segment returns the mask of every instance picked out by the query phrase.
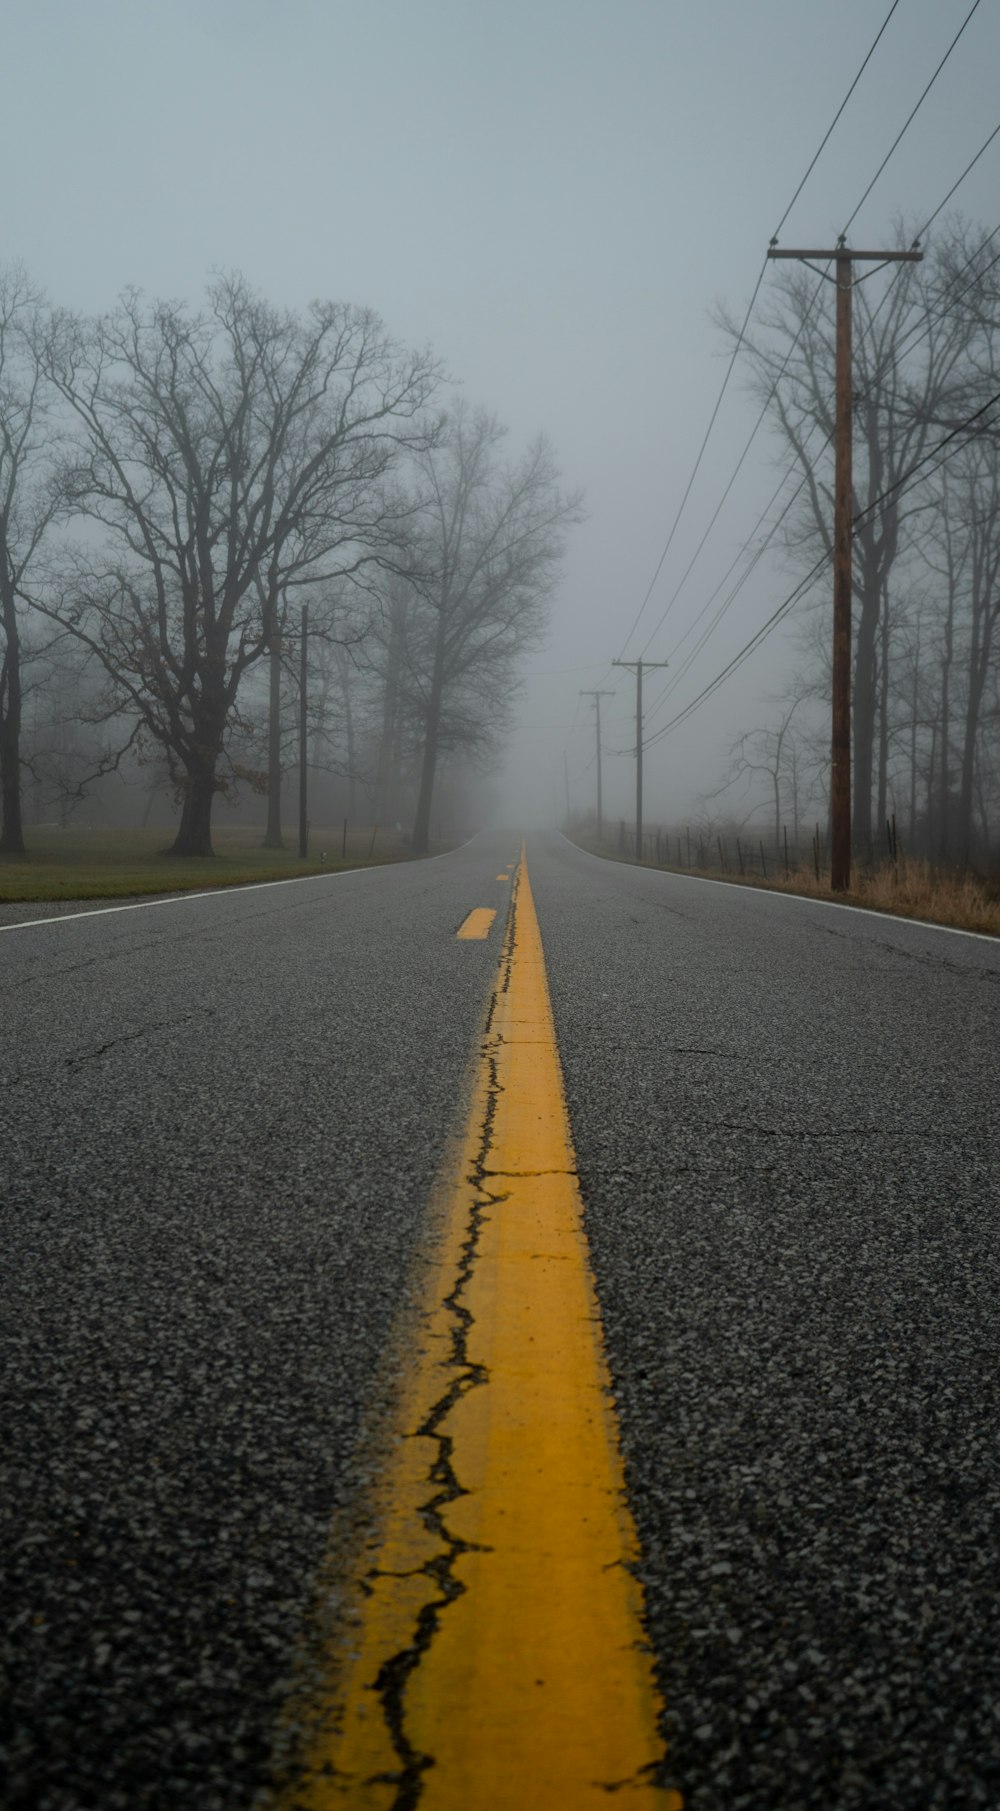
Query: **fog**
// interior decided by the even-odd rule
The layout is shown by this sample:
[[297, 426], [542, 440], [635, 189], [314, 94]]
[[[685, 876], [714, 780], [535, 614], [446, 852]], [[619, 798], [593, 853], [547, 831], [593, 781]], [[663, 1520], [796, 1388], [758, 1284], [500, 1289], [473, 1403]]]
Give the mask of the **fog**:
[[[769, 241], [888, 9], [865, 0], [713, 0], [688, 8], [654, 0], [510, 0], [502, 9], [458, 0], [163, 0], [156, 7], [123, 0], [8, 0], [4, 13], [5, 258], [20, 259], [56, 303], [104, 310], [126, 286], [197, 302], [212, 271], [237, 269], [274, 301], [298, 308], [319, 295], [372, 306], [401, 341], [431, 344], [471, 401], [497, 411], [516, 451], [542, 429], [553, 443], [566, 487], [585, 491], [587, 520], [572, 530], [544, 644], [526, 668], [493, 798], [497, 809], [528, 823], [562, 818], [567, 777], [572, 811], [594, 805], [594, 715], [581, 690], [604, 687], [605, 811], [632, 814], [634, 678], [613, 657], [669, 659], [752, 528], [777, 480], [777, 443], [761, 432], [686, 582], [671, 603], [757, 416], [736, 369], [668, 554], [633, 633], [719, 393], [728, 355], [708, 312], [720, 300], [742, 319]], [[964, 0], [904, 0], [785, 224], [781, 244], [832, 245], [969, 11]], [[901, 216], [911, 226], [933, 212], [996, 122], [997, 10], [982, 5], [850, 230], [853, 245], [891, 245]], [[685, 724], [649, 748], [645, 781], [648, 821], [680, 822], [722, 778], [733, 737], [768, 721], [793, 661], [788, 630], [779, 631]], [[649, 675], [650, 732], [691, 701], [758, 628], [794, 583], [795, 569], [768, 555], [662, 707], [663, 675]], [[1000, 140], [958, 190], [953, 206], [993, 229]]]

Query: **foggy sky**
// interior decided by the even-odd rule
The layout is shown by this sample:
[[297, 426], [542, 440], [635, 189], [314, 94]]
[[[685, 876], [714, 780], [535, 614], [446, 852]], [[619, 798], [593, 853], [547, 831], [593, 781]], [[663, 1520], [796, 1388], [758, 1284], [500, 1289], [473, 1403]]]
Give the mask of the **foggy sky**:
[[[317, 295], [374, 306], [398, 338], [433, 345], [455, 380], [510, 425], [512, 451], [542, 428], [554, 442], [568, 487], [584, 486], [590, 518], [574, 534], [547, 641], [519, 701], [503, 786], [510, 809], [539, 817], [561, 810], [565, 748], [577, 806], [591, 802], [593, 729], [580, 687], [616, 685], [605, 711], [607, 746], [623, 748], [631, 739], [632, 680], [608, 674], [651, 579], [723, 378], [723, 352], [706, 310], [720, 298], [742, 316], [769, 239], [889, 7], [883, 0], [512, 0], [191, 0], [3, 0], [5, 96], [0, 125], [5, 181], [2, 260], [20, 258], [55, 301], [83, 309], [108, 308], [125, 285], [197, 302], [213, 270], [240, 269], [275, 302], [300, 307]], [[782, 244], [833, 242], [962, 21], [972, 0], [903, 0], [839, 127], [782, 232]], [[996, 0], [985, 1], [850, 233], [854, 245], [890, 244], [898, 215], [914, 226], [932, 211], [996, 123], [1000, 33]], [[676, 819], [718, 776], [734, 733], [764, 721], [790, 656], [778, 634], [692, 722], [650, 751], [646, 792], [649, 821]], [[697, 566], [648, 656], [664, 658], [725, 570], [776, 482], [775, 445], [761, 435]], [[755, 416], [734, 382], [678, 533], [630, 652], [638, 652], [687, 566]], [[755, 575], [675, 696], [681, 707], [752, 634], [794, 582], [775, 562]], [[990, 230], [996, 225], [1000, 140], [958, 193], [954, 205]], [[634, 763], [608, 757], [608, 810], [629, 809]]]

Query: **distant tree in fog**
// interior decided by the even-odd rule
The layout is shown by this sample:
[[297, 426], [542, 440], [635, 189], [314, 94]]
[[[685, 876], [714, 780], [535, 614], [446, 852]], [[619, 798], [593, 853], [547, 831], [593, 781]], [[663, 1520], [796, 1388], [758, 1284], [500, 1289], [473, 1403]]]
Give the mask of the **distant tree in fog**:
[[276, 311], [236, 277], [217, 281], [202, 312], [128, 293], [116, 311], [93, 322], [60, 316], [48, 342], [46, 370], [76, 422], [76, 447], [61, 471], [63, 499], [82, 529], [45, 608], [102, 663], [110, 705], [163, 750], [183, 804], [173, 853], [210, 855], [212, 800], [225, 782], [225, 753], [243, 677], [276, 644], [283, 602], [330, 578], [357, 576], [398, 533], [397, 507], [387, 480], [402, 452], [424, 448], [433, 437], [425, 412], [438, 378], [430, 356], [401, 350], [369, 311], [338, 303], [315, 303], [304, 317]]
[[522, 458], [504, 463], [499, 452], [506, 431], [492, 414], [460, 402], [451, 413], [439, 442], [416, 457], [416, 507], [409, 538], [410, 608], [403, 610], [397, 594], [390, 629], [391, 672], [397, 713], [403, 699], [418, 729], [420, 776], [413, 835], [415, 853], [427, 852], [438, 761], [447, 750], [460, 748], [472, 755], [487, 747], [508, 718], [519, 660], [542, 633], [546, 603], [555, 585], [568, 527], [582, 518], [581, 497], [560, 492], [553, 452], [544, 437], [534, 441]]
[[22, 741], [25, 653], [23, 625], [33, 578], [46, 537], [58, 513], [58, 500], [50, 481], [55, 439], [50, 397], [40, 365], [39, 350], [46, 314], [42, 297], [19, 266], [0, 271], [0, 638], [0, 853], [24, 852], [22, 796]]

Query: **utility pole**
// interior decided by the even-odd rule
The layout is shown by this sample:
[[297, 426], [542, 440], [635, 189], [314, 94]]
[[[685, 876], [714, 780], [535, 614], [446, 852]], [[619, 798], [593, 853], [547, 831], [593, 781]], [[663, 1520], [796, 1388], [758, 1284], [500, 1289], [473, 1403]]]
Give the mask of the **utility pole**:
[[581, 690], [579, 695], [590, 697], [594, 700], [596, 715], [597, 802], [597, 831], [598, 841], [602, 841], [603, 827], [602, 770], [602, 756], [600, 702], [603, 696], [611, 697], [615, 695], [613, 691], [596, 689], [592, 690]]
[[568, 829], [570, 820], [570, 796], [568, 772], [568, 755], [566, 750], [564, 750], [564, 775], [565, 797], [565, 820]]
[[298, 853], [300, 859], [306, 859], [308, 842], [307, 831], [307, 646], [308, 638], [308, 606], [303, 604], [301, 612], [300, 695], [299, 824]]
[[852, 486], [852, 314], [853, 266], [855, 262], [919, 262], [924, 256], [918, 248], [907, 251], [864, 251], [847, 248], [842, 235], [834, 250], [768, 248], [767, 258], [801, 260], [815, 269], [818, 261], [833, 261], [837, 271], [834, 279], [821, 269], [818, 274], [836, 285], [836, 395], [835, 442], [834, 561], [831, 768], [831, 890], [845, 891], [849, 889], [851, 864], [851, 684], [853, 495]]
[[641, 659], [635, 661], [613, 660], [612, 665], [636, 670], [636, 825], [635, 832], [637, 861], [642, 862], [643, 828], [643, 728], [642, 677], [644, 669], [666, 668], [670, 663], [666, 662], [645, 662]]

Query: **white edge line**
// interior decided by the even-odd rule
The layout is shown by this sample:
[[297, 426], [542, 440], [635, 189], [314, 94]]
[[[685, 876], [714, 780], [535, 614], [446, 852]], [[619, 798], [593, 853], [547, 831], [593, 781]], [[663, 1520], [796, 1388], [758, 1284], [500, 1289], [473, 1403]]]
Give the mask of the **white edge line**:
[[[382, 862], [351, 869], [342, 869], [330, 873], [288, 877], [269, 882], [251, 883], [238, 883], [214, 889], [190, 889], [165, 897], [154, 897], [116, 906], [92, 908], [81, 912], [56, 913], [38, 920], [20, 921], [14, 924], [0, 925], [0, 934], [19, 930], [75, 921], [89, 917], [169, 905], [206, 898], [239, 896], [247, 892], [275, 887], [288, 887], [306, 882], [342, 879], [349, 875], [372, 872], [382, 868], [395, 868], [409, 865], [405, 862]], [[437, 856], [418, 858], [424, 861], [442, 859], [473, 840], [477, 832], [453, 850], [442, 851]]]
[[577, 852], [596, 860], [650, 874], [665, 874], [691, 883], [725, 886], [742, 892], [826, 909], [843, 910], [855, 916], [866, 916], [891, 925], [912, 926], [946, 934], [961, 936], [987, 942], [995, 948], [1000, 948], [1000, 935], [978, 932], [919, 919], [906, 915], [866, 908], [845, 902], [817, 899], [810, 896], [765, 886], [746, 887], [739, 882], [706, 876], [687, 874], [678, 869], [661, 869], [629, 861], [618, 861], [613, 857], [600, 856], [567, 838], [561, 830], [558, 835]]

